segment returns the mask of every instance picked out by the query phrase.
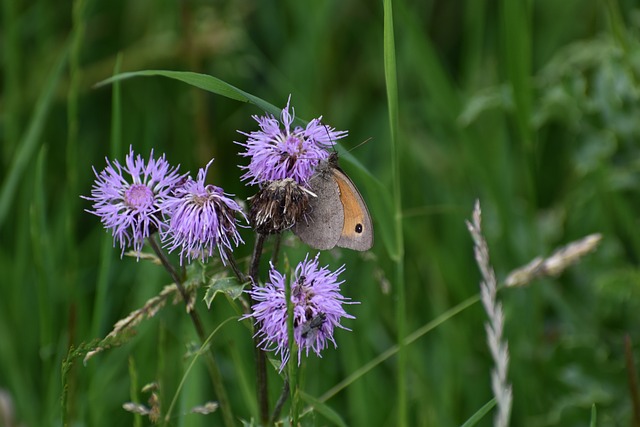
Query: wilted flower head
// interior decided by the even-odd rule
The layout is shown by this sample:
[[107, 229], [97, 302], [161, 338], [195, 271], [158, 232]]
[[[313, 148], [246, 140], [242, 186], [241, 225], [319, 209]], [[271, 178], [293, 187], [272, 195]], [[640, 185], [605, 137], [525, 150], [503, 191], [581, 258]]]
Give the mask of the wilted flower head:
[[131, 245], [136, 253], [141, 250], [145, 239], [155, 231], [164, 229], [164, 225], [160, 211], [160, 204], [180, 181], [183, 177], [177, 173], [179, 166], [172, 168], [165, 159], [164, 155], [158, 159], [154, 159], [152, 149], [147, 162], [139, 155], [135, 156], [131, 146], [130, 151], [125, 158], [125, 167], [116, 160], [112, 162], [106, 159], [107, 167], [99, 173], [93, 168], [96, 178], [89, 197], [81, 196], [93, 202], [93, 210], [86, 210], [100, 217], [105, 228], [111, 231], [114, 239], [114, 247], [117, 240], [123, 254], [126, 247]]
[[290, 178], [268, 182], [253, 196], [249, 199], [250, 205], [250, 212], [249, 214], [251, 226], [260, 233], [267, 235], [281, 232], [290, 228], [297, 222], [302, 219], [309, 206], [309, 201], [310, 191], [300, 185]]
[[334, 145], [337, 140], [346, 136], [347, 131], [338, 131], [321, 123], [321, 117], [312, 120], [307, 124], [306, 128], [300, 127], [291, 128], [295, 115], [294, 109], [290, 107], [290, 96], [286, 106], [283, 110], [278, 121], [273, 115], [257, 116], [252, 117], [258, 122], [260, 130], [249, 133], [239, 132], [248, 137], [246, 143], [238, 143], [247, 150], [239, 154], [250, 159], [249, 166], [241, 167], [247, 171], [241, 178], [254, 184], [290, 178], [301, 184], [305, 184], [313, 174], [320, 161], [327, 159], [329, 155], [328, 148]]
[[[355, 304], [340, 294], [340, 285], [345, 281], [338, 281], [338, 276], [345, 270], [344, 266], [333, 272], [326, 267], [318, 268], [318, 255], [310, 261], [307, 256], [304, 261], [298, 264], [291, 279], [291, 301], [293, 309], [294, 338], [298, 348], [298, 365], [303, 351], [308, 355], [310, 349], [321, 357], [320, 353], [330, 341], [337, 348], [333, 337], [334, 327], [350, 330], [340, 324], [341, 318], [355, 318], [344, 311], [342, 304]], [[285, 297], [285, 286], [286, 276], [277, 271], [272, 265], [269, 274], [269, 280], [264, 287], [255, 287], [248, 292], [256, 303], [252, 308], [252, 313], [242, 318], [253, 317], [258, 328], [257, 334], [262, 338], [260, 344], [263, 349], [268, 351], [275, 350], [276, 354], [280, 354], [282, 361], [280, 369], [284, 368], [290, 356], [289, 352], [287, 326], [287, 309]]]
[[242, 240], [236, 228], [236, 214], [239, 214], [246, 220], [240, 206], [224, 192], [222, 188], [212, 185], [204, 185], [208, 169], [213, 161], [212, 159], [204, 169], [200, 168], [196, 181], [191, 178], [175, 189], [163, 202], [162, 207], [168, 226], [162, 233], [170, 252], [180, 247], [180, 260], [186, 257], [190, 261], [198, 258], [203, 261], [213, 255], [213, 251], [217, 247], [224, 264], [227, 259], [226, 250], [232, 250], [231, 241], [236, 247]]

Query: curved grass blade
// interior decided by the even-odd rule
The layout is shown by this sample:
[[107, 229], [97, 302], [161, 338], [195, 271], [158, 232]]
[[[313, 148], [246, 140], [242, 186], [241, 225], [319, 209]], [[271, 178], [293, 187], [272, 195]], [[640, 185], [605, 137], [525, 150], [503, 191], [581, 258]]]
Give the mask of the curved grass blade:
[[488, 402], [484, 405], [464, 423], [461, 427], [471, 427], [477, 424], [496, 404], [496, 399], [494, 398]]
[[304, 401], [321, 414], [337, 426], [346, 427], [347, 425], [338, 413], [318, 399], [300, 390], [299, 389], [299, 394], [302, 400]]
[[[348, 386], [369, 372], [382, 363], [398, 353], [400, 348], [400, 344], [396, 344], [363, 365], [343, 380], [324, 393], [319, 399], [321, 402], [325, 402], [336, 395]], [[480, 301], [480, 293], [468, 298], [440, 315], [431, 321], [417, 329], [406, 337], [401, 344], [407, 347], [418, 339], [476, 303]], [[303, 411], [302, 416], [307, 413], [312, 409], [308, 407]]]
[[198, 358], [202, 355], [207, 352], [211, 341], [216, 334], [222, 329], [222, 327], [232, 320], [238, 320], [239, 316], [234, 316], [228, 318], [219, 324], [210, 334], [200, 347], [194, 354], [192, 359], [187, 367], [175, 392], [164, 418], [165, 422], [167, 422], [171, 419], [171, 415], [180, 395], [181, 392], [186, 382], [187, 377], [193, 368]]
[[135, 77], [150, 76], [161, 76], [177, 80], [216, 94], [239, 101], [253, 104], [267, 112], [279, 117], [281, 109], [266, 101], [260, 98], [243, 91], [228, 83], [215, 77], [209, 75], [191, 72], [179, 71], [157, 70], [142, 70], [144, 71], [126, 72], [113, 76], [96, 84], [94, 87], [101, 87], [114, 82]]

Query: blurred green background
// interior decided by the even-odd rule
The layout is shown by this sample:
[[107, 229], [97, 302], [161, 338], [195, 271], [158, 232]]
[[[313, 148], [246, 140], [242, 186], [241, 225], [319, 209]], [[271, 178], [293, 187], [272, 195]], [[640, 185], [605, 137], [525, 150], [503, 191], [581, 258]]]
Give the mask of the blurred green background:
[[[514, 399], [512, 426], [587, 426], [595, 403], [598, 426], [634, 425], [623, 339], [629, 334], [635, 355], [640, 347], [640, 296], [638, 202], [640, 115], [640, 8], [636, 1], [401, 0], [393, 2], [400, 120], [398, 140], [405, 250], [406, 330], [412, 331], [478, 292], [479, 275], [465, 223], [477, 198], [482, 202], [485, 231], [498, 280], [536, 256], [549, 254], [555, 247], [596, 231], [604, 234], [600, 249], [560, 276], [498, 293], [505, 306]], [[282, 108], [290, 93], [297, 116], [306, 120], [322, 115], [327, 124], [350, 132], [345, 148], [372, 139], [351, 152], [386, 189], [391, 189], [390, 134], [384, 70], [382, 1], [233, 1], [81, 0], [69, 2], [3, 0], [0, 29], [2, 61], [0, 180], [0, 391], [12, 400], [15, 427], [61, 424], [62, 362], [70, 348], [105, 336], [117, 321], [158, 293], [171, 280], [159, 266], [120, 255], [96, 217], [84, 212], [93, 179], [92, 165], [101, 170], [106, 156], [122, 161], [129, 145], [144, 156], [153, 148], [192, 173], [215, 157], [209, 180], [244, 199], [256, 191], [239, 182], [238, 129], [248, 132], [257, 128], [251, 117], [262, 110], [158, 76], [123, 80], [116, 110], [113, 86], [92, 87], [113, 74], [119, 54], [121, 71], [152, 69], [183, 70], [210, 74]], [[196, 336], [182, 305], [170, 305], [138, 327], [138, 334], [122, 347], [111, 349], [83, 364], [77, 359], [67, 376], [67, 418], [73, 426], [149, 425], [121, 408], [124, 402], [149, 398], [139, 389], [149, 382], [159, 381], [162, 406], [166, 410], [190, 360], [184, 356]], [[398, 342], [397, 283], [388, 247], [393, 222], [372, 179], [351, 163], [342, 162], [368, 201], [376, 228], [376, 243], [370, 255], [334, 250], [321, 257], [334, 269], [346, 263], [344, 293], [362, 304], [347, 307], [356, 318], [344, 324], [353, 330], [336, 332], [337, 347], [305, 361], [304, 391], [316, 397]], [[487, 349], [482, 306], [476, 303], [406, 348], [407, 377], [399, 383], [407, 391], [409, 426], [459, 426], [492, 397], [490, 385], [492, 362]], [[326, 402], [350, 425], [396, 426], [398, 406], [397, 360], [392, 356]], [[253, 356], [250, 332], [233, 320], [216, 336], [213, 343], [237, 419], [255, 416]], [[189, 374], [170, 425], [221, 425], [219, 415], [188, 415], [188, 408], [214, 398], [202, 365]], [[199, 298], [198, 308], [209, 332], [234, 313], [222, 297], [209, 310]], [[293, 264], [303, 259], [307, 249], [288, 233], [283, 250]], [[247, 228], [238, 256], [244, 268], [254, 240]], [[282, 380], [270, 369], [271, 402], [279, 395]], [[304, 425], [328, 425], [332, 422], [316, 413]], [[493, 425], [491, 413], [477, 425]]]

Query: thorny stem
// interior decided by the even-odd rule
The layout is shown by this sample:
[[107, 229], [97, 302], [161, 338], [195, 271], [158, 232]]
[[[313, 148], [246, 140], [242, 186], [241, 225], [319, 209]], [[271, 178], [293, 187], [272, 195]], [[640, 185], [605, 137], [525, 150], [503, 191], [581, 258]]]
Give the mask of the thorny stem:
[[[183, 285], [183, 280], [169, 261], [154, 237], [152, 235], [148, 240], [151, 246], [163, 265], [170, 275], [187, 306], [187, 310], [190, 316], [200, 340], [204, 344], [207, 338], [204, 331], [201, 320], [196, 310], [189, 308], [189, 298]], [[235, 425], [234, 419], [223, 382], [221, 374], [217, 366], [211, 347], [210, 346], [205, 359], [212, 383], [218, 399], [218, 402], [221, 408], [225, 426], [232, 427]]]
[[289, 383], [288, 378], [285, 378], [281, 395], [276, 404], [271, 418], [271, 423], [274, 424], [280, 415], [281, 410], [289, 395]]
[[[268, 426], [269, 416], [267, 386], [266, 361], [266, 357], [265, 353], [260, 347], [260, 339], [254, 332], [254, 341], [256, 364], [257, 396], [261, 423]], [[253, 287], [258, 285], [258, 272], [260, 260], [262, 254], [264, 243], [266, 236], [260, 233], [257, 233], [253, 252], [250, 264], [249, 275]], [[250, 300], [251, 306], [255, 305], [253, 299]]]

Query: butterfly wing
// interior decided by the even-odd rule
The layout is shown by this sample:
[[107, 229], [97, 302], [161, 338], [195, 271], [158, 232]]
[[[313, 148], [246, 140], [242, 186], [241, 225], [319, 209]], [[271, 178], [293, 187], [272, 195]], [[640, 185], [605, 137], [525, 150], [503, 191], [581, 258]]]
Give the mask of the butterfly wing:
[[367, 207], [361, 195], [349, 177], [340, 168], [334, 168], [332, 171], [334, 179], [338, 186], [340, 194], [339, 197], [343, 207], [344, 216], [342, 230], [339, 238], [337, 242], [337, 246], [360, 251], [365, 251], [370, 249], [373, 245], [373, 227], [371, 218]]
[[307, 221], [300, 221], [294, 226], [293, 231], [304, 242], [315, 249], [322, 250], [330, 249], [336, 246], [340, 238], [343, 229], [344, 221], [344, 213], [340, 197], [340, 192], [337, 181], [333, 178], [333, 174], [328, 171], [325, 173], [317, 173], [309, 182], [309, 186], [311, 190], [317, 197], [310, 196], [309, 210], [307, 216]]

